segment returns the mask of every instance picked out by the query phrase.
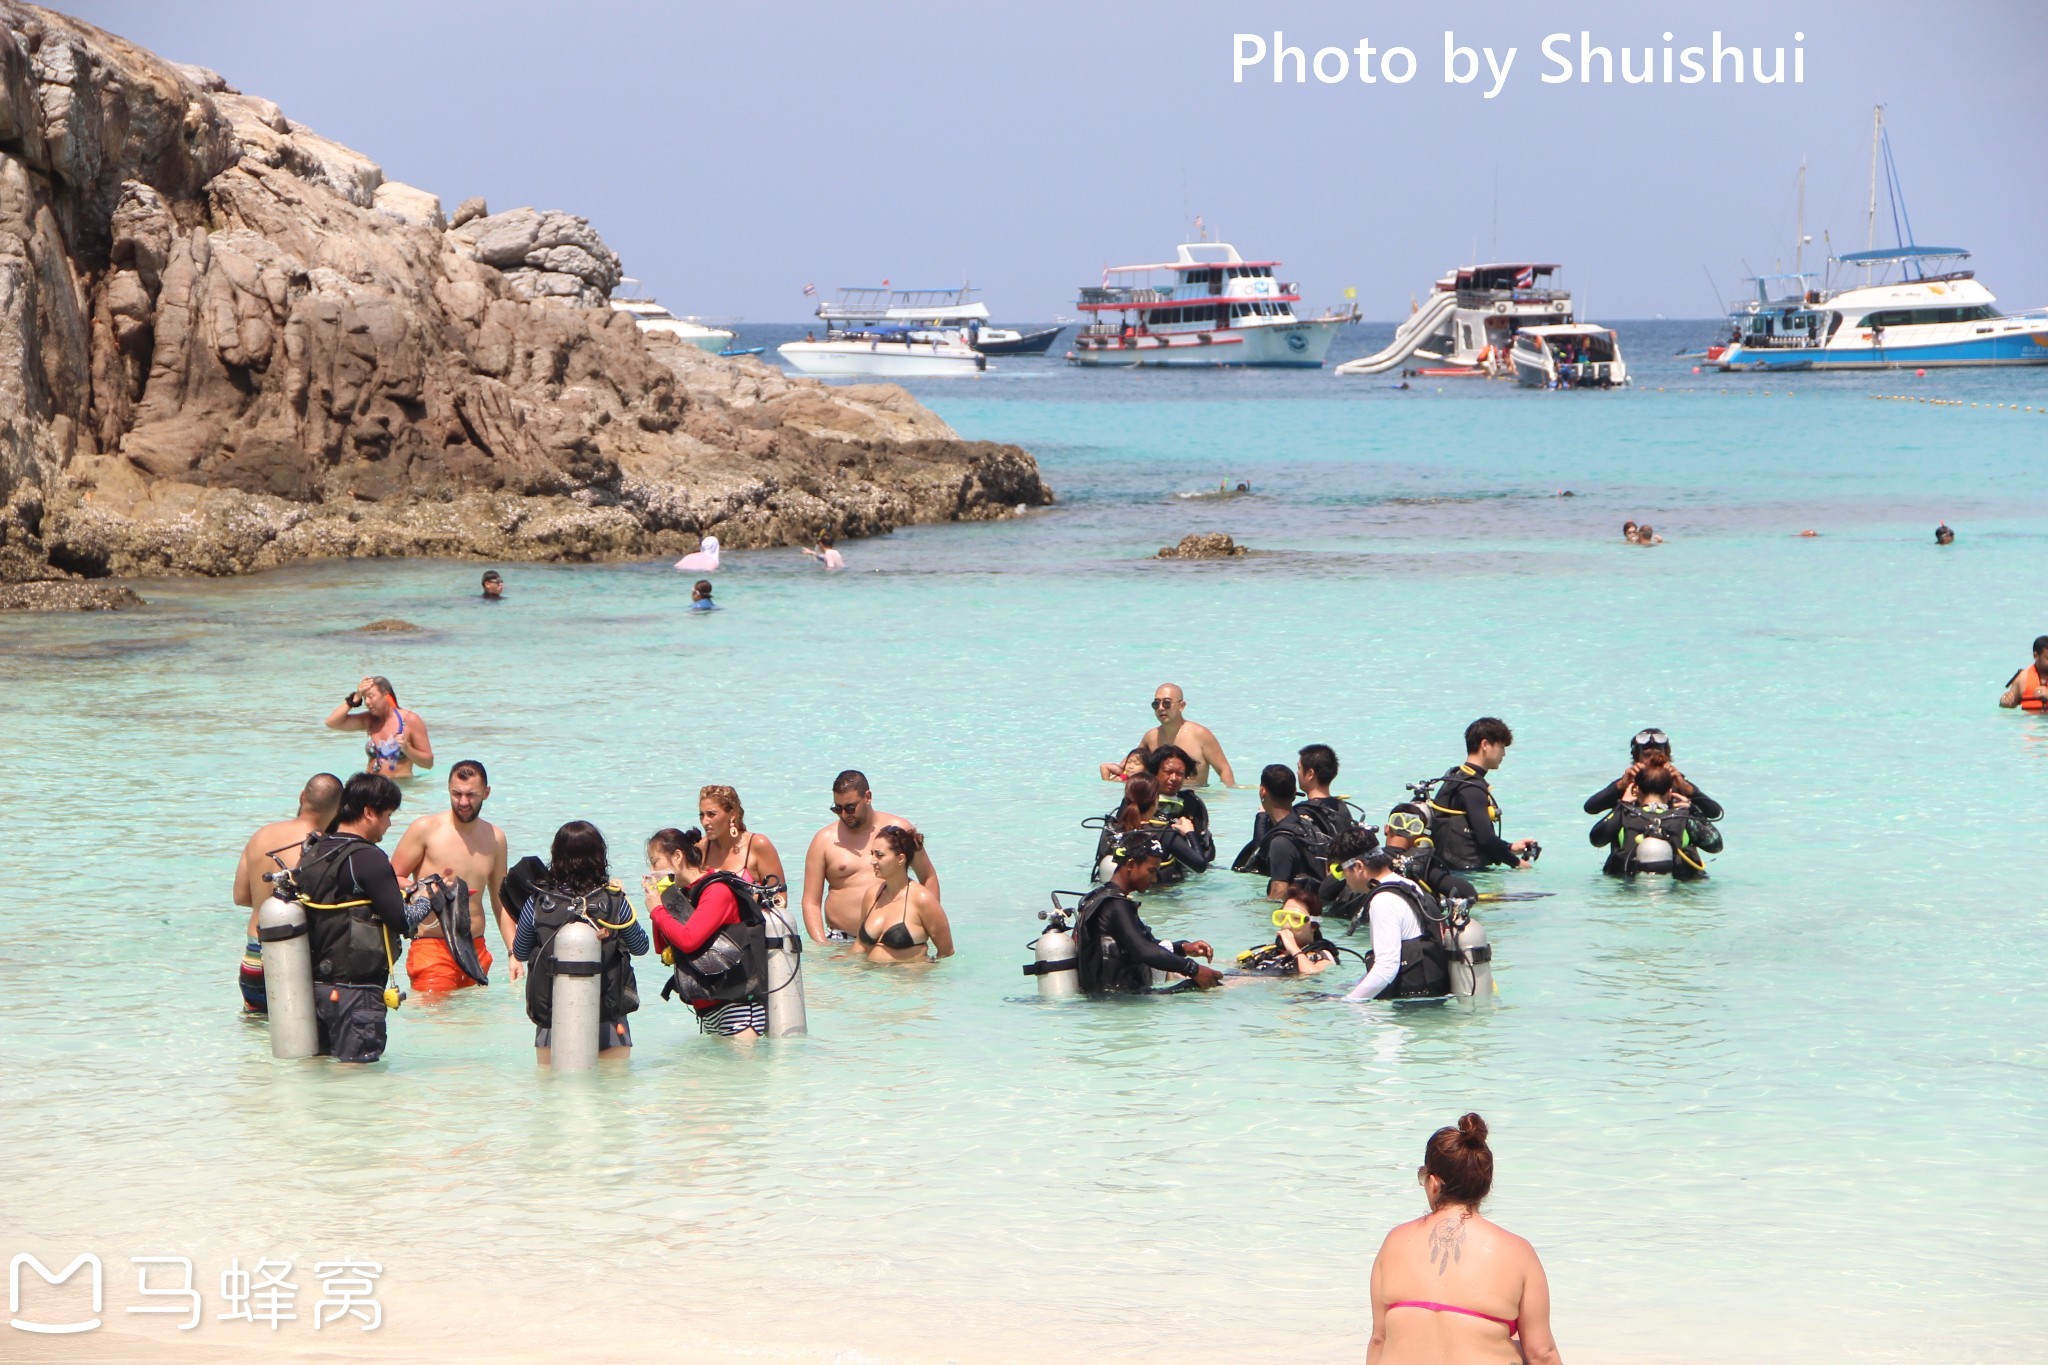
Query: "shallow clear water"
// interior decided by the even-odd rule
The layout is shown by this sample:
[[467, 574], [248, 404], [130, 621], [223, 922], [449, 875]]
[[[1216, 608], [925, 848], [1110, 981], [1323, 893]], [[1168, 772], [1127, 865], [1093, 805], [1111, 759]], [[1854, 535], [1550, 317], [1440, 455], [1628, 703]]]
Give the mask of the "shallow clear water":
[[[241, 581], [146, 583], [141, 613], [0, 620], [4, 802], [5, 1227], [24, 1248], [196, 1255], [380, 1253], [395, 1317], [374, 1344], [418, 1350], [437, 1323], [546, 1341], [561, 1333], [957, 1358], [1177, 1353], [1187, 1333], [1244, 1356], [1358, 1357], [1369, 1330], [1365, 1277], [1383, 1229], [1420, 1209], [1412, 1173], [1428, 1131], [1476, 1107], [1495, 1129], [1497, 1218], [1536, 1241], [1551, 1271], [1559, 1337], [1574, 1359], [2014, 1360], [2048, 1348], [2041, 908], [2030, 887], [2048, 723], [1996, 710], [1995, 694], [2047, 622], [2027, 604], [2044, 555], [2048, 415], [1989, 406], [2048, 407], [2048, 373], [1722, 380], [1668, 357], [1700, 329], [1642, 325], [1636, 392], [1547, 396], [1467, 380], [1408, 391], [1320, 374], [1080, 375], [1048, 362], [920, 392], [963, 432], [1031, 447], [1062, 496], [1057, 508], [994, 525], [919, 529], [846, 547], [851, 571], [828, 580], [794, 552], [731, 554], [710, 619], [685, 616], [686, 581], [662, 565], [508, 568], [508, 602], [473, 601], [476, 565], [369, 562], [305, 567]], [[846, 765], [929, 833], [961, 951], [936, 969], [892, 971], [810, 956], [811, 1038], [737, 1055], [657, 999], [647, 964], [631, 1069], [565, 1085], [535, 1074], [518, 993], [505, 985], [399, 1011], [380, 1067], [274, 1063], [232, 986], [243, 914], [227, 904], [234, 853], [321, 766], [345, 771], [361, 750], [318, 720], [363, 671], [384, 672], [431, 722], [441, 763], [484, 758], [517, 857], [570, 817], [597, 820], [631, 874], [642, 835], [690, 815], [699, 784], [730, 781], [794, 866]], [[1108, 788], [1092, 775], [1143, 731], [1151, 688], [1174, 679], [1246, 779], [1314, 739], [1343, 756], [1339, 789], [1373, 809], [1456, 760], [1466, 720], [1500, 713], [1518, 736], [1498, 783], [1511, 834], [1544, 841], [1541, 867], [1497, 882], [1554, 896], [1490, 911], [1501, 995], [1490, 1009], [1345, 1007], [1274, 982], [1199, 997], [1042, 1007], [1019, 972], [1048, 888], [1076, 886]], [[1619, 886], [1602, 878], [1578, 803], [1624, 764], [1626, 736], [1647, 723], [1671, 730], [1681, 765], [1728, 806], [1727, 852], [1702, 887]], [[1219, 873], [1147, 901], [1155, 928], [1236, 951], [1271, 934], [1251, 881]], [[1229, 565], [1147, 562], [1158, 546], [1216, 528], [1261, 552]], [[1251, 822], [1250, 792], [1211, 800], [1226, 852]], [[1670, 537], [1650, 554], [1619, 543], [1631, 515]], [[442, 804], [433, 776], [410, 785], [402, 818]], [[350, 633], [385, 615], [427, 628], [405, 638]], [[1251, 481], [1250, 498], [1183, 499], [1223, 479]], [[1959, 398], [1960, 408], [1872, 400], [1903, 391]]]

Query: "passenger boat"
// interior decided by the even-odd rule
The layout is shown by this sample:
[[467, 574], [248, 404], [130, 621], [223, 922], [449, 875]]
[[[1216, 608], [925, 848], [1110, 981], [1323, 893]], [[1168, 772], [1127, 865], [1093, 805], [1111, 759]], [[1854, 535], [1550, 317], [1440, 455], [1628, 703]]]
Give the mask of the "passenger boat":
[[1295, 285], [1275, 278], [1276, 261], [1245, 261], [1231, 244], [1207, 241], [1180, 244], [1172, 262], [1111, 267], [1103, 272], [1101, 285], [1081, 288], [1078, 308], [1090, 318], [1065, 358], [1076, 364], [1092, 366], [1182, 366], [1321, 367], [1343, 316], [1300, 319], [1292, 309], [1301, 300]]
[[1572, 294], [1550, 282], [1559, 266], [1553, 263], [1510, 262], [1467, 266], [1448, 271], [1437, 280], [1427, 301], [1415, 306], [1386, 349], [1339, 365], [1334, 373], [1347, 376], [1380, 374], [1415, 361], [1423, 367], [1414, 372], [1433, 376], [1458, 371], [1504, 376], [1510, 371], [1509, 352], [1514, 335], [1525, 327], [1573, 323]]
[[1878, 199], [1878, 167], [1882, 165], [1893, 218], [1903, 240], [1891, 248], [1872, 248], [1830, 257], [1831, 272], [1862, 271], [1862, 280], [1835, 288], [1796, 268], [1791, 274], [1759, 275], [1753, 280], [1756, 296], [1731, 316], [1728, 342], [1708, 350], [1707, 360], [1725, 372], [2048, 364], [2048, 311], [2016, 316], [2001, 313], [1991, 292], [1969, 270], [1949, 269], [1927, 274], [1927, 263], [1968, 260], [1967, 249], [1914, 244], [1879, 105], [1873, 112], [1872, 173], [1866, 239], [1873, 238]]
[[[730, 349], [737, 336], [734, 330], [708, 326], [695, 317], [678, 317], [654, 300], [630, 296], [608, 300], [612, 309], [630, 315], [642, 332], [667, 334], [707, 352], [722, 353]], [[639, 286], [639, 281], [628, 278], [620, 280], [622, 285]]]
[[826, 324], [828, 338], [837, 333], [870, 335], [878, 328], [908, 327], [920, 341], [956, 336], [983, 354], [1044, 354], [1064, 328], [1058, 326], [1030, 331], [993, 326], [987, 305], [970, 297], [978, 291], [967, 284], [952, 289], [893, 289], [885, 282], [882, 286], [841, 288], [839, 300], [820, 304], [815, 313]]
[[872, 377], [891, 378], [971, 376], [987, 370], [988, 358], [955, 335], [920, 339], [910, 327], [898, 327], [861, 334], [841, 334], [822, 341], [808, 340], [782, 344], [777, 350], [784, 360], [804, 374], [833, 377]]
[[1524, 387], [1558, 389], [1622, 387], [1629, 381], [1616, 332], [1591, 323], [1565, 324], [1525, 327], [1516, 332], [1509, 351], [1515, 376]]

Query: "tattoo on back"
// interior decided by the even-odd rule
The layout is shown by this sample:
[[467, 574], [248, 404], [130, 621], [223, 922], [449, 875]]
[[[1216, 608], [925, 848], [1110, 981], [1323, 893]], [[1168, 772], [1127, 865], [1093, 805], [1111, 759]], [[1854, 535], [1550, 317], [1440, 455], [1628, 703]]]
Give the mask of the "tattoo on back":
[[1445, 1273], [1451, 1264], [1461, 1259], [1461, 1249], [1466, 1236], [1466, 1220], [1462, 1218], [1442, 1220], [1431, 1230], [1429, 1241], [1430, 1257], [1439, 1275]]

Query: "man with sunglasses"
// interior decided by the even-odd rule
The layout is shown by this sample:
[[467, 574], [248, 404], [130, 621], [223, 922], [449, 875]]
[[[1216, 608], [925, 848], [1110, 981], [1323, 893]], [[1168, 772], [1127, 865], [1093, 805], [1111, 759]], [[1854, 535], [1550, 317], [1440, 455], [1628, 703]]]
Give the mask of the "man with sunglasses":
[[[807, 934], [815, 943], [850, 942], [861, 928], [867, 896], [877, 883], [868, 851], [877, 831], [892, 824], [914, 832], [916, 827], [905, 818], [875, 810], [868, 780], [859, 770], [845, 770], [834, 780], [831, 809], [836, 818], [812, 838], [805, 859], [801, 909]], [[926, 849], [920, 848], [911, 863], [911, 871], [936, 897], [939, 893], [939, 879]]]
[[[1621, 776], [1585, 801], [1584, 810], [1589, 814], [1601, 814], [1617, 807], [1640, 773], [1642, 756], [1649, 750], [1660, 750], [1668, 761], [1671, 756], [1671, 743], [1667, 734], [1660, 729], [1648, 728], [1637, 733], [1630, 741], [1631, 764]], [[1673, 766], [1672, 794], [1686, 798], [1693, 812], [1708, 820], [1720, 820], [1724, 814], [1722, 806], [1696, 786]]]
[[1224, 787], [1236, 787], [1234, 773], [1217, 737], [1207, 727], [1185, 718], [1185, 694], [1178, 685], [1169, 683], [1157, 688], [1151, 703], [1157, 724], [1144, 735], [1140, 747], [1148, 752], [1164, 745], [1176, 745], [1195, 760], [1196, 768], [1187, 783], [1191, 786], [1207, 786], [1212, 768], [1219, 774]]

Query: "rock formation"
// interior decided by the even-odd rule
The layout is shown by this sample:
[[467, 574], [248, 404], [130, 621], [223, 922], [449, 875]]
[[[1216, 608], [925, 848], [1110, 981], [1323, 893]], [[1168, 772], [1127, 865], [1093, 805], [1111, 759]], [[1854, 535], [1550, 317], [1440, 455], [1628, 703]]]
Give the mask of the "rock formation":
[[1160, 548], [1156, 557], [1162, 559], [1196, 559], [1241, 557], [1248, 553], [1247, 548], [1235, 544], [1231, 536], [1220, 533], [1192, 533], [1183, 537], [1177, 546]]
[[306, 557], [412, 554], [585, 560], [691, 549], [707, 531], [731, 548], [880, 533], [907, 522], [991, 518], [1051, 500], [1030, 456], [1014, 447], [965, 441], [891, 385], [835, 389], [641, 335], [630, 318], [603, 306], [621, 262], [583, 218], [525, 208], [494, 214], [466, 199], [449, 221], [433, 193], [384, 179], [381, 167], [201, 68], [176, 66], [89, 25], [13, 0], [0, 0], [0, 579], [144, 573], [236, 573]]

